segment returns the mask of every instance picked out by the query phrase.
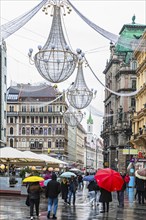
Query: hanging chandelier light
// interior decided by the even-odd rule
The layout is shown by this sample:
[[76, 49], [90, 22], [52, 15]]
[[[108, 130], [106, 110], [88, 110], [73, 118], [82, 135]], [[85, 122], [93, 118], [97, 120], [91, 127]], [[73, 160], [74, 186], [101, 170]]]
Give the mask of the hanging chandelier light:
[[70, 7], [67, 5], [66, 1], [56, 0], [49, 0], [44, 7], [43, 10], [47, 15], [48, 13], [47, 11], [50, 6], [54, 7], [53, 8], [53, 13], [50, 15], [53, 16], [52, 24], [49, 36], [44, 46], [43, 47], [39, 46], [38, 47], [38, 51], [35, 55], [33, 59], [32, 57], [33, 49], [29, 49], [29, 54], [28, 52], [29, 59], [31, 64], [35, 64], [36, 67], [38, 71], [42, 77], [50, 82], [55, 83], [59, 83], [64, 81], [70, 77], [74, 70], [76, 66], [77, 60], [77, 56], [70, 48], [65, 39], [62, 26], [61, 17], [61, 7], [63, 10], [65, 16], [65, 7], [64, 9], [65, 5], [68, 12], [69, 14], [71, 11]]
[[71, 106], [72, 106], [77, 109], [81, 109], [85, 108], [89, 105], [92, 100], [94, 96], [96, 96], [97, 91], [92, 89], [90, 91], [86, 84], [83, 73], [83, 67], [82, 69], [84, 54], [80, 49], [77, 49], [78, 57], [78, 66], [77, 75], [74, 83], [67, 91], [67, 98]]
[[73, 127], [77, 126], [82, 120], [83, 119], [83, 115], [81, 111], [73, 108], [72, 106], [69, 106], [67, 111], [63, 114], [64, 119], [67, 124]]

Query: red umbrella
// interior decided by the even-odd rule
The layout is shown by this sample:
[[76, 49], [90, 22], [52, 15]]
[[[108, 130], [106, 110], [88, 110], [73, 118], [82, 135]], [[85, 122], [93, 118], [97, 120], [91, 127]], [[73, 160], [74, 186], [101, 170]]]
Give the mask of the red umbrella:
[[116, 172], [116, 171], [109, 168], [106, 168], [98, 170], [94, 177], [96, 179], [98, 186], [105, 189], [110, 192], [114, 191], [118, 191], [121, 190], [121, 189], [123, 185], [124, 181], [122, 177], [119, 172]]

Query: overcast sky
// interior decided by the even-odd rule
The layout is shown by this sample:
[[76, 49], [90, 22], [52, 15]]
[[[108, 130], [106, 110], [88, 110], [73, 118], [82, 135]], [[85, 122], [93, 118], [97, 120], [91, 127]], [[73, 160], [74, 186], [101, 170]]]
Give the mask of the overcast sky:
[[[50, 26], [52, 19], [50, 16], [50, 10], [47, 16], [40, 10], [24, 27], [6, 39], [8, 62], [8, 86], [11, 80], [20, 83], [32, 83], [44, 81], [37, 71], [35, 66], [29, 64], [28, 53], [29, 48], [34, 48], [34, 55], [37, 51], [37, 45], [44, 45], [49, 34]], [[88, 1], [80, 0], [71, 0], [71, 1], [79, 11], [83, 13], [86, 17], [99, 26], [104, 29], [118, 35], [123, 25], [132, 22], [132, 17], [135, 13], [136, 17], [135, 23], [146, 24], [146, 0], [135, 0], [131, 1], [125, 0], [120, 1], [116, 0], [112, 1], [108, 0], [92, 0]], [[109, 59], [109, 41], [100, 35], [90, 27], [72, 10], [71, 14], [64, 17], [64, 21], [68, 37], [71, 45], [74, 51], [78, 48], [81, 48], [85, 53], [87, 59], [90, 65], [101, 81], [104, 82], [104, 78], [103, 71], [105, 67], [107, 59]], [[28, 11], [38, 4], [41, 1], [35, 0], [19, 0], [15, 1], [1, 0], [1, 25], [19, 16]], [[103, 104], [104, 96], [104, 87], [100, 85], [88, 68], [83, 68], [84, 76], [89, 89], [93, 88], [97, 91], [97, 95], [91, 104], [98, 110], [104, 112]], [[94, 134], [100, 136], [102, 122], [102, 118], [93, 115], [94, 123]], [[68, 88], [71, 82], [73, 82], [75, 78], [77, 69], [72, 76], [64, 82], [57, 85], [60, 90]], [[86, 116], [83, 121], [83, 125], [86, 130], [86, 123], [89, 113], [85, 108]]]

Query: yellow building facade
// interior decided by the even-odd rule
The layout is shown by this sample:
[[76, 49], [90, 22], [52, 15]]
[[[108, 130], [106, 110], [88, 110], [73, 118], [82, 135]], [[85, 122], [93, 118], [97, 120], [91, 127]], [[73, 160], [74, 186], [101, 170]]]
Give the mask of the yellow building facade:
[[134, 53], [135, 58], [137, 61], [137, 71], [136, 69], [137, 77], [137, 88], [138, 92], [136, 96], [136, 111], [133, 116], [132, 119], [132, 129], [133, 135], [131, 139], [132, 142], [135, 148], [137, 148], [139, 152], [142, 152], [142, 155], [145, 156], [146, 154], [146, 29], [140, 40], [139, 44]]

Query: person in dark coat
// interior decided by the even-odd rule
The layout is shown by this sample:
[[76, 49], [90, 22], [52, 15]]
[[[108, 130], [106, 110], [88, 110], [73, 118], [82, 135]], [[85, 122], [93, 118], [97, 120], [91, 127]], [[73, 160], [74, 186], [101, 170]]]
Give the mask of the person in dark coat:
[[67, 199], [69, 199], [68, 203], [70, 206], [71, 202], [71, 198], [73, 194], [73, 205], [75, 205], [76, 196], [76, 192], [78, 185], [77, 181], [74, 176], [71, 176], [70, 180], [69, 181], [69, 196], [68, 194], [69, 198]]
[[138, 196], [138, 201], [140, 205], [141, 203], [144, 204], [144, 196], [146, 184], [146, 180], [141, 179], [137, 177], [136, 177], [135, 181], [136, 189]]
[[35, 183], [30, 183], [28, 187], [27, 191], [29, 195], [30, 212], [30, 219], [32, 220], [34, 219], [33, 217], [34, 207], [35, 205], [36, 215], [38, 218], [39, 216], [39, 210], [40, 198], [40, 194], [42, 190], [39, 184], [39, 182], [33, 182]]
[[89, 198], [91, 202], [92, 207], [95, 203], [96, 206], [96, 200], [97, 202], [96, 196], [97, 198], [97, 192], [99, 189], [99, 188], [95, 180], [91, 180], [93, 181], [90, 181], [87, 187], [88, 189]]
[[119, 204], [118, 207], [120, 208], [124, 208], [124, 192], [126, 189], [125, 175], [121, 174], [122, 177], [124, 182], [122, 186], [121, 190], [117, 191], [117, 196]]
[[57, 178], [56, 174], [52, 174], [52, 180], [49, 181], [46, 187], [46, 198], [48, 198], [48, 211], [47, 218], [50, 219], [50, 214], [53, 206], [53, 219], [57, 219], [56, 215], [58, 206], [58, 196], [61, 191], [61, 186], [59, 182], [57, 182]]
[[112, 202], [112, 196], [111, 192], [108, 191], [102, 188], [100, 188], [100, 192], [101, 192], [99, 200], [99, 202], [102, 202], [103, 206], [103, 211], [102, 209], [101, 213], [109, 212], [109, 202]]
[[63, 178], [63, 179], [61, 183], [61, 189], [62, 199], [64, 199], [64, 202], [67, 203], [68, 193], [68, 182], [66, 178]]

